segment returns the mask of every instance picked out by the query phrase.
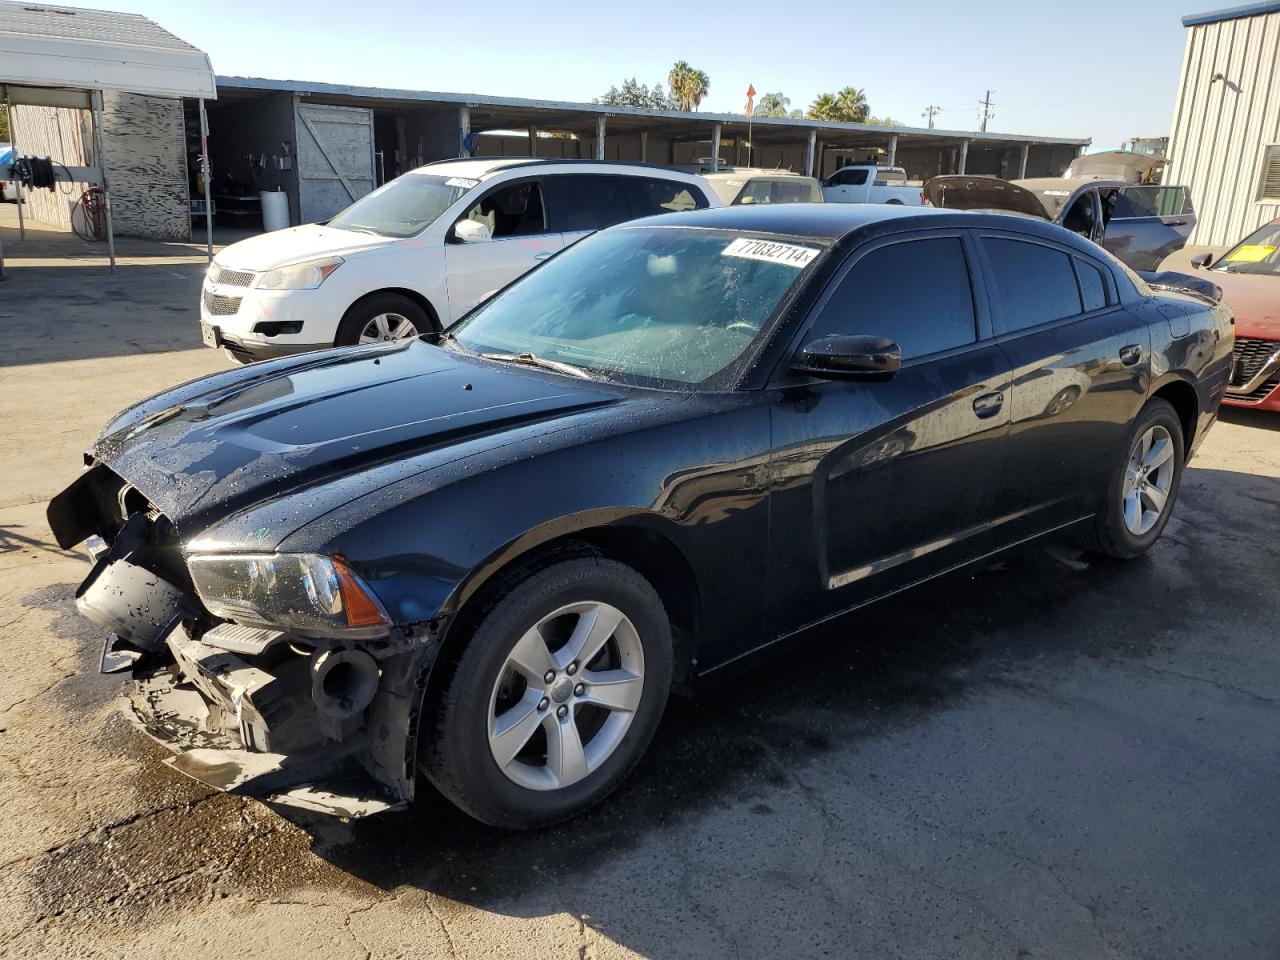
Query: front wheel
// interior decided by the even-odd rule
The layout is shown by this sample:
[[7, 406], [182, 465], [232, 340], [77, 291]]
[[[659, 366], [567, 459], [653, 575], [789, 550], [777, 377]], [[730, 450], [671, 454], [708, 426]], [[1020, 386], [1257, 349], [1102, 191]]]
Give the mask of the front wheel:
[[414, 338], [433, 329], [428, 315], [419, 304], [400, 294], [384, 293], [370, 296], [352, 306], [341, 321], [335, 340], [335, 346], [378, 343]]
[[437, 704], [423, 716], [421, 757], [424, 774], [453, 803], [478, 820], [499, 827], [525, 829], [569, 818], [605, 798], [643, 755], [656, 729], [668, 696], [672, 670], [672, 633], [662, 601], [648, 582], [628, 566], [600, 557], [581, 557], [556, 563], [522, 580], [483, 617], [452, 670]]
[[1146, 405], [1132, 424], [1126, 438], [1124, 458], [1112, 466], [1103, 505], [1085, 535], [1086, 547], [1100, 553], [1122, 559], [1129, 559], [1147, 551], [1162, 533], [1169, 519], [1180, 485], [1184, 459], [1184, 442], [1181, 423], [1172, 405], [1157, 398]]

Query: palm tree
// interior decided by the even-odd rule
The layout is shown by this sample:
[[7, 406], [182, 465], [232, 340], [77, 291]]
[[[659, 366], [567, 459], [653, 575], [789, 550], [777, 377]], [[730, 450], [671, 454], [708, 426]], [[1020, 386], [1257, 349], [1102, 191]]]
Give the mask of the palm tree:
[[863, 90], [850, 87], [846, 87], [835, 93], [825, 93], [818, 96], [809, 107], [808, 118], [819, 120], [865, 123], [871, 114]]
[[845, 87], [836, 94], [836, 99], [844, 119], [850, 122], [865, 123], [871, 113], [863, 90], [850, 87]]
[[668, 76], [668, 84], [671, 96], [680, 110], [691, 112], [697, 109], [701, 101], [709, 91], [709, 79], [703, 71], [692, 68], [686, 61], [682, 60], [674, 64]]
[[825, 93], [818, 96], [809, 107], [808, 117], [817, 120], [837, 120], [842, 118], [837, 116], [838, 106], [835, 96], [830, 93]]

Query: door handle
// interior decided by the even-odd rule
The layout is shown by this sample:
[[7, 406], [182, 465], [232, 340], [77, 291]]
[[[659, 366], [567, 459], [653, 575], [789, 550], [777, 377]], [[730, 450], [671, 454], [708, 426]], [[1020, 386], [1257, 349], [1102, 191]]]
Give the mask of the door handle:
[[1142, 355], [1142, 350], [1140, 346], [1136, 345], [1127, 345], [1119, 350], [1119, 356], [1123, 365], [1128, 366], [1132, 366], [1138, 363]]
[[994, 392], [979, 396], [973, 400], [972, 404], [975, 414], [980, 418], [985, 419], [996, 415], [1002, 409], [1004, 396], [1002, 392]]
[[538, 253], [534, 255], [534, 259], [539, 261], [547, 259], [553, 255], [553, 251], [544, 251]]

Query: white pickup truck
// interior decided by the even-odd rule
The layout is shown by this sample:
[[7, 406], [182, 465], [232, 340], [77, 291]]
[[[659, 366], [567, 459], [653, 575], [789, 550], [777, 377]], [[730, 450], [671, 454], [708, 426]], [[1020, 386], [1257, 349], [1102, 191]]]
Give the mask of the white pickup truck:
[[882, 167], [872, 164], [844, 165], [822, 183], [822, 193], [824, 202], [862, 203], [883, 203], [899, 205], [922, 205], [922, 194], [920, 185], [908, 185], [906, 171], [900, 167]]

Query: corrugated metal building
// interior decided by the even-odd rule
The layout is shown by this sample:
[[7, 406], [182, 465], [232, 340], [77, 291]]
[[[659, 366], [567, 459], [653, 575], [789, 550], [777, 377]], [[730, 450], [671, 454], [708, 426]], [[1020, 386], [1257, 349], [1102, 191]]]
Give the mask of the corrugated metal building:
[[1270, 0], [1209, 13], [1190, 15], [1181, 19], [1187, 31], [1183, 69], [1172, 127], [1167, 181], [1188, 186], [1197, 212], [1197, 226], [1189, 241], [1194, 244], [1217, 245], [1232, 243], [1280, 214], [1280, 0]]

